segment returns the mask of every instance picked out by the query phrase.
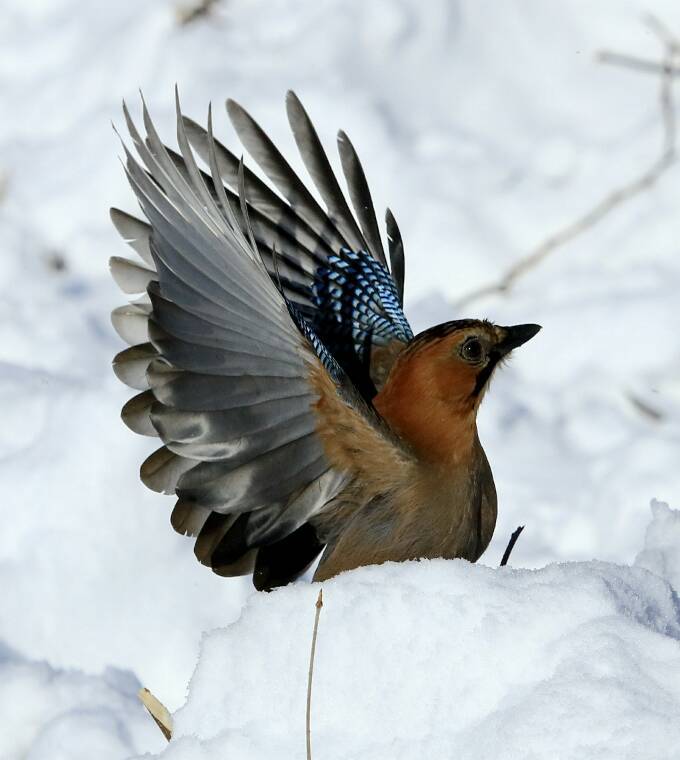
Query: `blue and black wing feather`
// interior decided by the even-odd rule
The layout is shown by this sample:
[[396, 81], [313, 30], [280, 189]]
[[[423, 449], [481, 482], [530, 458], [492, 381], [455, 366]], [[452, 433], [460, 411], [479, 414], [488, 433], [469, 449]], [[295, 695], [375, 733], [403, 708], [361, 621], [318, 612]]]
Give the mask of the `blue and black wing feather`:
[[376, 392], [370, 373], [370, 356], [373, 346], [384, 346], [395, 340], [406, 343], [412, 339], [413, 334], [403, 312], [395, 282], [387, 269], [366, 252], [342, 248], [338, 254], [329, 257], [327, 267], [319, 267], [312, 289], [315, 311], [312, 324], [314, 331], [337, 362], [352, 380], [364, 397], [370, 400]]
[[[408, 342], [413, 334], [402, 310], [404, 269], [403, 243], [393, 216], [389, 210], [386, 217], [391, 273], [383, 250], [367, 181], [357, 154], [346, 135], [341, 133], [338, 143], [342, 167], [354, 212], [345, 198], [310, 119], [296, 96], [290, 92], [287, 97], [288, 118], [303, 162], [326, 208], [322, 208], [260, 126], [242, 107], [232, 101], [227, 102], [229, 115], [241, 141], [282, 196], [275, 193], [252, 172], [245, 172], [245, 193], [249, 215], [258, 248], [271, 277], [286, 299], [296, 322], [314, 347], [327, 370], [329, 354], [368, 401], [376, 390], [370, 378], [370, 356], [373, 348], [394, 341]], [[215, 140], [218, 166], [228, 192], [238, 192], [238, 158]], [[185, 118], [184, 123], [189, 141], [198, 154], [208, 162], [208, 134], [195, 122]]]

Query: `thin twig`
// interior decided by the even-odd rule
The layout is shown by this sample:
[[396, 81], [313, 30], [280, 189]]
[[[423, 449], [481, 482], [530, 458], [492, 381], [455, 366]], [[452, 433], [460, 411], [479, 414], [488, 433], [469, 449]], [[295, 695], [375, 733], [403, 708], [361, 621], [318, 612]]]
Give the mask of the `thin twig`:
[[644, 416], [656, 423], [661, 422], [664, 418], [663, 413], [632, 393], [628, 393], [627, 397], [635, 409]]
[[[661, 76], [661, 81], [659, 102], [662, 120], [662, 141], [660, 153], [650, 166], [637, 177], [604, 196], [597, 204], [577, 219], [546, 239], [531, 252], [509, 268], [499, 281], [471, 292], [458, 301], [458, 307], [465, 306], [483, 296], [507, 293], [524, 274], [535, 267], [556, 250], [593, 227], [618, 207], [654, 185], [676, 160], [676, 131], [675, 108], [673, 96], [673, 78], [679, 72], [680, 44], [658, 20], [651, 17], [646, 22], [663, 41], [665, 46], [664, 59], [656, 65]], [[626, 57], [625, 62], [616, 58], [617, 54], [607, 54], [607, 62], [640, 68], [646, 66], [647, 62]]]
[[200, 0], [192, 5], [178, 8], [176, 12], [178, 21], [182, 25], [186, 25], [195, 21], [209, 14], [220, 0]]
[[[629, 55], [606, 50], [602, 50], [597, 53], [597, 60], [602, 63], [620, 66], [645, 73], [663, 74], [666, 70], [666, 64], [660, 62]], [[669, 73], [674, 77], [680, 76], [680, 67], [674, 66]]]
[[521, 525], [512, 534], [509, 541], [502, 558], [500, 564], [501, 567], [507, 565], [508, 561], [516, 543], [525, 526]]
[[318, 627], [321, 609], [323, 605], [322, 589], [321, 588], [316, 603], [316, 609], [310, 657], [308, 679], [306, 717], [306, 738], [307, 760], [312, 760], [311, 745], [311, 709], [312, 687], [313, 674]]
[[665, 23], [660, 20], [656, 15], [650, 13], [643, 16], [643, 21], [650, 31], [656, 35], [659, 41], [665, 48], [669, 55], [677, 54], [680, 50], [680, 42], [676, 36]]

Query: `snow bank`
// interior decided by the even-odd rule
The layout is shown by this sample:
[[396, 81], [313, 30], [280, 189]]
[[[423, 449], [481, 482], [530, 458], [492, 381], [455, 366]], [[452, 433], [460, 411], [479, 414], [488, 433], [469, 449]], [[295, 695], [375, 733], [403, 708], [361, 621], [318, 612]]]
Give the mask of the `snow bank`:
[[27, 660], [0, 642], [0, 759], [5, 760], [119, 760], [141, 751], [159, 749], [165, 742], [136, 697], [140, 684], [131, 673], [111, 668], [99, 676], [89, 676], [74, 670], [57, 670], [46, 663]]
[[[427, 561], [360, 569], [323, 584], [324, 598], [316, 656], [313, 698], [313, 755], [326, 760], [395, 760], [426, 757], [480, 760], [504, 758], [656, 758], [676, 758], [680, 734], [680, 603], [668, 580], [644, 569], [597, 562], [558, 564], [538, 570], [493, 569], [460, 561]], [[161, 756], [165, 760], [255, 760], [300, 756], [304, 752], [306, 683], [310, 642], [318, 585], [298, 585], [250, 599], [237, 623], [206, 635], [186, 705], [175, 714], [175, 736]], [[653, 565], [652, 554], [664, 551], [677, 557], [680, 549], [680, 513], [657, 506], [641, 564]], [[656, 540], [671, 520], [675, 526], [673, 539]]]
[[0, 636], [9, 646], [33, 658], [46, 659], [56, 667], [75, 667], [95, 674], [108, 665], [133, 670], [145, 685], [162, 693], [173, 708], [180, 704], [195, 661], [201, 632], [232, 620], [238, 613], [245, 582], [227, 583], [196, 562], [189, 541], [171, 531], [168, 500], [144, 489], [136, 473], [150, 442], [130, 436], [119, 420], [119, 406], [125, 395], [115, 378], [89, 378], [60, 373], [24, 369], [0, 364], [0, 396], [8, 408], [1, 416], [6, 426], [0, 433], [0, 481], [6, 491], [1, 510], [10, 529], [0, 533], [0, 586], [3, 590]]
[[643, 550], [638, 554], [634, 565], [645, 568], [669, 581], [675, 589], [680, 590], [680, 511], [671, 509], [667, 504], [656, 500], [652, 500], [651, 507], [653, 518], [647, 529]]

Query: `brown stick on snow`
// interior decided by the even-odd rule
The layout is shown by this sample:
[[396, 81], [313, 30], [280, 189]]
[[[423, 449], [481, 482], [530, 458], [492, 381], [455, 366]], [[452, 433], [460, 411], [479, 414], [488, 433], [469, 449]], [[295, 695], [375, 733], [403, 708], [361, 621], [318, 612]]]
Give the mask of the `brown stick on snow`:
[[525, 526], [521, 525], [512, 534], [509, 541], [502, 558], [500, 564], [501, 567], [507, 565], [508, 561], [516, 543]]
[[142, 688], [137, 694], [142, 703], [156, 723], [167, 740], [170, 741], [172, 734], [172, 718], [166, 707], [146, 688]]
[[306, 720], [306, 738], [307, 760], [312, 760], [311, 745], [311, 703], [313, 674], [316, 644], [319, 620], [321, 609], [323, 605], [322, 589], [321, 588], [316, 603], [316, 609], [312, 640], [309, 665], [307, 695]]
[[182, 25], [186, 25], [191, 23], [210, 14], [219, 1], [217, 0], [200, 0], [194, 4], [178, 8], [176, 12], [178, 21]]
[[664, 45], [663, 59], [656, 64], [612, 53], [599, 53], [599, 60], [634, 68], [657, 71], [660, 75], [660, 88], [659, 101], [662, 125], [662, 141], [659, 155], [647, 168], [636, 177], [605, 195], [599, 202], [575, 220], [547, 238], [532, 251], [509, 268], [497, 282], [480, 288], [462, 297], [457, 303], [458, 309], [484, 296], [507, 293], [524, 274], [534, 268], [555, 251], [593, 227], [609, 214], [620, 206], [653, 186], [676, 161], [676, 131], [675, 108], [673, 96], [673, 80], [680, 72], [680, 41], [670, 33], [666, 27], [654, 17], [647, 17], [646, 22]]

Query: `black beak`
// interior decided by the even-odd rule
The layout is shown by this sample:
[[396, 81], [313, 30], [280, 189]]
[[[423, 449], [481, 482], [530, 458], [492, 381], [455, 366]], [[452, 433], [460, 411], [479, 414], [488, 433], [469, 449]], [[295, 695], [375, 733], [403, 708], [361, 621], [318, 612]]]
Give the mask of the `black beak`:
[[536, 335], [541, 329], [541, 325], [531, 324], [522, 324], [503, 328], [505, 331], [505, 336], [497, 346], [497, 350], [503, 355], [524, 344]]

